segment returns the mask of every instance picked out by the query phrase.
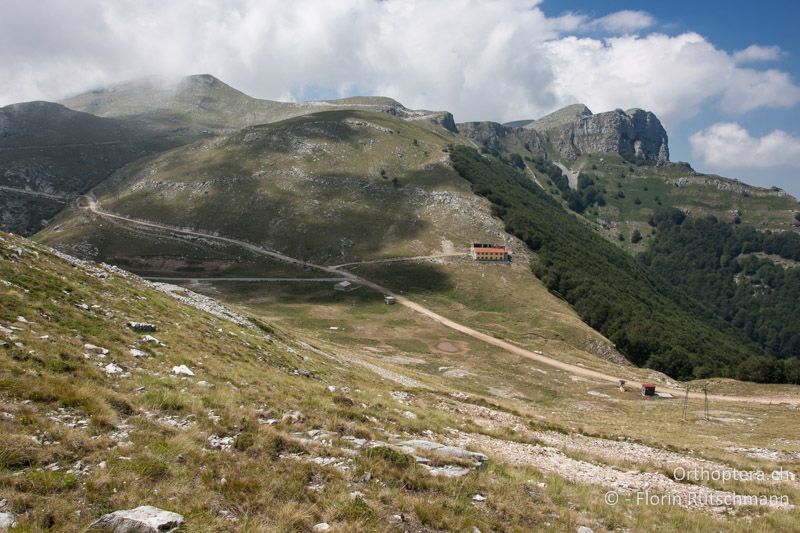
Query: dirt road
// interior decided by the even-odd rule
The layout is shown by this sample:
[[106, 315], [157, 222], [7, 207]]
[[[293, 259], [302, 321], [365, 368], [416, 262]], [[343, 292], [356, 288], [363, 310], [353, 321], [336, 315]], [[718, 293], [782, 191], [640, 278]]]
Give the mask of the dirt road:
[[68, 201], [68, 198], [65, 196], [30, 190], [11, 187], [5, 186], [0, 185], [0, 191], [6, 191], [18, 194], [40, 197], [64, 203]]
[[[173, 233], [202, 237], [236, 245], [266, 256], [303, 267], [315, 269], [342, 277], [385, 294], [394, 296], [398, 303], [431, 319], [448, 328], [509, 352], [570, 373], [574, 375], [616, 383], [624, 378], [629, 386], [635, 388], [641, 387], [641, 382], [618, 376], [614, 376], [557, 360], [548, 356], [528, 350], [451, 320], [378, 284], [346, 271], [337, 270], [337, 267], [318, 265], [284, 255], [278, 252], [267, 250], [259, 246], [232, 238], [209, 235], [205, 233], [182, 229], [156, 223], [134, 219], [101, 210], [93, 197], [86, 197], [88, 201], [87, 208], [101, 216], [123, 221], [131, 224], [158, 229]], [[712, 401], [738, 402], [764, 404], [800, 404], [800, 398], [777, 397], [708, 395], [708, 399]], [[685, 390], [666, 387], [659, 386], [676, 395], [683, 395]], [[693, 399], [704, 399], [704, 394], [690, 391], [689, 397]]]

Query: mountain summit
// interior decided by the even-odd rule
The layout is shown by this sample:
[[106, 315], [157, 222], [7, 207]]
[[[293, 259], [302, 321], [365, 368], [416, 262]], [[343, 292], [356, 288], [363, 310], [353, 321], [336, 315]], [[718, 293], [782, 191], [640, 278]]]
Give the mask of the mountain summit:
[[574, 161], [578, 156], [588, 154], [614, 154], [663, 164], [669, 161], [668, 135], [661, 123], [654, 113], [640, 109], [618, 110], [595, 114], [584, 104], [573, 104], [535, 120], [519, 120], [503, 124], [477, 122], [461, 124], [458, 129], [462, 134], [487, 147], [498, 147], [509, 142], [530, 148], [542, 149], [549, 146], [565, 161]]

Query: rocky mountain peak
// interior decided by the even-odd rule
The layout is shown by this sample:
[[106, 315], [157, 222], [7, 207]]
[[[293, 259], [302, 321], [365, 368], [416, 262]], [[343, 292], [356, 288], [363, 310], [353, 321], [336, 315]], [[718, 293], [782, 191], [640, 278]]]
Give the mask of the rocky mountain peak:
[[578, 103], [567, 106], [545, 116], [531, 122], [523, 127], [542, 132], [550, 130], [557, 129], [567, 126], [582, 118], [592, 116], [591, 110], [583, 104]]
[[669, 161], [668, 136], [659, 119], [651, 112], [636, 108], [624, 111], [620, 109], [594, 114], [584, 104], [575, 104], [557, 111], [525, 126], [543, 134], [565, 160], [572, 160], [582, 153], [603, 153], [616, 154], [664, 163]]

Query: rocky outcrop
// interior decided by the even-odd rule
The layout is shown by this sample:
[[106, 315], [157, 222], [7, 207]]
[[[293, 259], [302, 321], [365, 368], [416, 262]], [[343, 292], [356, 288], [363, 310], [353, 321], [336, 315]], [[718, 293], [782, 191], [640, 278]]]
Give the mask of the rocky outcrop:
[[451, 132], [456, 133], [458, 132], [452, 113], [448, 112], [438, 112], [431, 115], [430, 121], [433, 123], [438, 125]]
[[660, 121], [653, 113], [639, 109], [619, 110], [594, 114], [585, 106], [579, 104], [565, 108], [531, 123], [523, 128], [534, 130], [543, 134], [563, 159], [574, 160], [579, 154], [588, 153], [618, 154], [627, 157], [634, 157], [663, 164], [669, 161], [668, 136]]
[[141, 506], [134, 509], [117, 511], [103, 516], [90, 526], [89, 531], [98, 531], [112, 533], [155, 533], [172, 531], [180, 527], [185, 519], [179, 514], [163, 510], [150, 506]]
[[790, 194], [783, 190], [775, 187], [769, 189], [749, 185], [737, 180], [713, 176], [698, 174], [681, 177], [667, 180], [667, 182], [677, 187], [687, 187], [691, 186], [712, 187], [718, 190], [725, 191], [729, 191], [744, 195], [763, 197], [768, 197], [791, 198]]
[[457, 127], [460, 134], [482, 147], [492, 150], [500, 150], [503, 146], [503, 140], [512, 130], [507, 127], [495, 122], [484, 121], [486, 122], [472, 122], [460, 123]]
[[617, 110], [594, 115], [585, 105], [577, 104], [562, 109], [534, 121], [518, 121], [504, 125], [493, 122], [469, 122], [456, 125], [460, 134], [489, 151], [524, 149], [532, 153], [544, 153], [548, 144], [557, 152], [562, 160], [570, 161], [585, 153], [618, 154], [628, 158], [638, 158], [663, 164], [669, 161], [668, 136], [660, 121], [653, 113], [637, 109], [625, 111]]
[[480, 146], [490, 151], [498, 151], [503, 148], [510, 149], [519, 148], [534, 153], [543, 153], [545, 149], [545, 139], [540, 133], [531, 129], [511, 127], [494, 122], [473, 122], [461, 123], [457, 125], [458, 133]]

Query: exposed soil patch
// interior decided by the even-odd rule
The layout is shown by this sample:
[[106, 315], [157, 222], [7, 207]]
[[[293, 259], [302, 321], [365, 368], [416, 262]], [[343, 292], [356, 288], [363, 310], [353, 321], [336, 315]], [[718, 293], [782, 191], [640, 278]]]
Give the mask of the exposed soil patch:
[[450, 355], [453, 354], [461, 354], [466, 353], [470, 350], [465, 342], [444, 339], [442, 339], [428, 346], [432, 352]]

